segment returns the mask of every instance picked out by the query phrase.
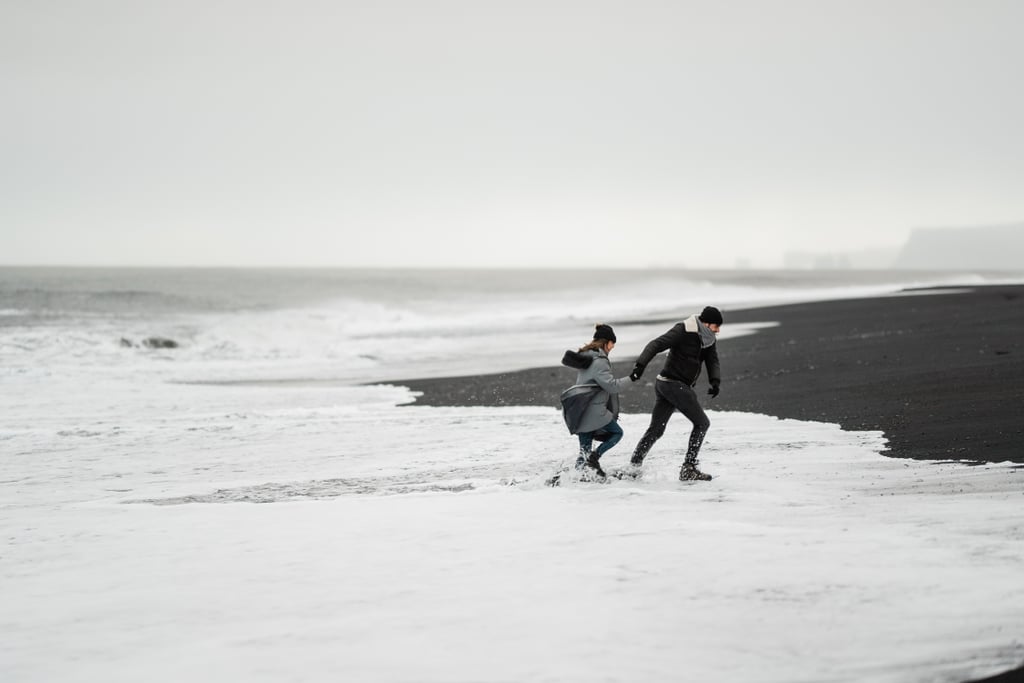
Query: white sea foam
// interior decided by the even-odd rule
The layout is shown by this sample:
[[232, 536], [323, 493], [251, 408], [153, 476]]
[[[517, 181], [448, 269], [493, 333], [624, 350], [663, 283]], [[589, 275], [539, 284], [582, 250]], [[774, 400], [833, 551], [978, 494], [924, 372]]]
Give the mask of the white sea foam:
[[[502, 681], [507, 680], [960, 681], [1015, 664], [1022, 656], [1024, 540], [1018, 524], [1022, 471], [1005, 465], [979, 467], [885, 459], [881, 434], [844, 432], [833, 426], [736, 413], [715, 413], [702, 464], [717, 477], [708, 484], [684, 485], [675, 480], [686, 425], [675, 422], [650, 456], [644, 481], [545, 487], [544, 482], [574, 450], [556, 409], [395, 407], [412, 397], [401, 387], [218, 387], [185, 385], [144, 398], [127, 413], [110, 403], [60, 407], [49, 419], [16, 422], [5, 435], [0, 481], [4, 509], [0, 530], [10, 549], [0, 559], [4, 680], [221, 680]], [[647, 416], [625, 415], [626, 443], [607, 457], [608, 465], [623, 463]]]

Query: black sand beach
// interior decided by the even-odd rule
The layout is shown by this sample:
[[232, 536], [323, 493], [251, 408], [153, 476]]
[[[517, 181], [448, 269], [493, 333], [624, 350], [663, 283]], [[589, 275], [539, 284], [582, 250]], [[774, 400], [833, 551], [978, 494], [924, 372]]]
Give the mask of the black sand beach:
[[[1006, 285], [909, 292], [896, 296], [790, 305], [724, 312], [727, 323], [776, 322], [780, 325], [719, 343], [723, 378], [721, 396], [703, 401], [708, 409], [763, 413], [781, 417], [837, 423], [847, 430], [881, 430], [889, 440], [887, 455], [910, 458], [1024, 462], [1024, 285]], [[487, 376], [453, 377], [398, 382], [424, 394], [416, 402], [421, 405], [456, 406], [557, 405], [558, 395], [573, 380], [575, 371], [556, 365], [564, 349], [552, 349], [553, 366]], [[623, 413], [646, 413], [653, 406], [653, 384], [664, 356], [654, 359], [639, 383], [621, 396]], [[639, 350], [617, 347], [611, 357], [617, 375], [627, 375]], [[665, 438], [684, 438], [688, 429], [681, 420], [674, 430], [671, 424]], [[706, 385], [702, 378], [698, 390], [702, 396]], [[581, 330], [580, 344], [591, 330]], [[664, 320], [666, 330], [677, 320]]]
[[[703, 401], [709, 409], [764, 413], [780, 417], [836, 423], [849, 430], [881, 430], [890, 441], [886, 455], [897, 457], [1024, 463], [1024, 286], [1011, 285], [911, 292], [896, 296], [779, 306], [737, 311], [724, 311], [726, 323], [775, 322], [780, 324], [749, 336], [723, 340], [719, 350], [723, 376], [720, 398]], [[564, 349], [552, 349], [553, 366], [487, 376], [445, 378], [399, 382], [423, 394], [417, 404], [455, 406], [557, 405], [558, 394], [574, 379], [574, 371], [556, 365]], [[653, 401], [653, 383], [664, 357], [653, 360], [639, 384], [621, 396], [623, 413], [649, 412]], [[617, 348], [612, 357], [617, 376], [626, 375], [640, 349]], [[663, 438], [684, 441], [690, 426], [679, 416]], [[1000, 683], [1024, 680], [1024, 667], [985, 680]], [[631, 449], [639, 435], [627, 435], [623, 447]], [[706, 383], [701, 379], [699, 393], [703, 396]], [[666, 330], [677, 320], [664, 320]], [[581, 330], [580, 344], [590, 330]]]

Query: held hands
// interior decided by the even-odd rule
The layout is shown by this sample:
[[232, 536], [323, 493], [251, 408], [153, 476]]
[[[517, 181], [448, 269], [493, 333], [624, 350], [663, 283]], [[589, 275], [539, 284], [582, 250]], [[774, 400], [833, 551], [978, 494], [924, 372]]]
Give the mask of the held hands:
[[720, 383], [716, 381], [712, 383], [707, 393], [713, 398], [717, 397], [720, 392]]
[[634, 382], [638, 380], [642, 376], [646, 366], [638, 362], [637, 362], [629, 376], [629, 379]]

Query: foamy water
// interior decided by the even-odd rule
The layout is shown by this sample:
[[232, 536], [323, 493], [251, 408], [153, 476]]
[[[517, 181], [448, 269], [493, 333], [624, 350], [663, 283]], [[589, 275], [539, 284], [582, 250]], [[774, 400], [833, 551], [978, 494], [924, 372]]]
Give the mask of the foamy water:
[[[606, 302], [549, 273], [527, 284], [455, 274], [401, 281], [385, 292], [387, 278], [277, 276], [152, 274], [32, 275], [0, 270], [0, 533], [6, 544], [0, 559], [0, 676], [5, 680], [228, 680], [507, 681], [511, 680], [960, 681], [1012, 666], [1023, 660], [1021, 471], [1005, 464], [983, 467], [886, 459], [882, 434], [843, 432], [836, 426], [736, 413], [710, 413], [713, 424], [701, 462], [715, 480], [690, 486], [675, 481], [688, 426], [679, 417], [653, 451], [643, 481], [546, 487], [543, 482], [571, 456], [574, 445], [553, 405], [549, 408], [435, 408], [406, 405], [414, 398], [404, 387], [347, 383], [200, 384], [195, 381], [290, 379], [374, 380], [549, 363], [588, 334], [593, 319], [637, 321], [617, 328], [624, 354], [664, 327], [641, 322], [670, 311], [669, 298], [689, 296], [681, 313], [707, 302], [786, 300], [892, 291], [888, 281], [774, 285], [635, 275]], [[625, 440], [607, 459], [621, 465], [646, 425], [646, 415], [624, 415]], [[176, 340], [178, 349], [154, 349], [136, 345], [154, 335]]]

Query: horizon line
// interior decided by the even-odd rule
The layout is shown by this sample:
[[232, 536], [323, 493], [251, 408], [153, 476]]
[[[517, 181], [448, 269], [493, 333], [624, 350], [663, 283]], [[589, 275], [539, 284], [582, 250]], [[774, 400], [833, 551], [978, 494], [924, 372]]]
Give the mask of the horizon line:
[[950, 267], [942, 266], [928, 267], [897, 267], [889, 266], [867, 267], [793, 267], [784, 265], [772, 266], [694, 267], [683, 265], [654, 264], [641, 266], [559, 265], [532, 266], [522, 265], [490, 266], [455, 265], [279, 265], [214, 265], [180, 264], [166, 265], [144, 264], [72, 264], [46, 263], [16, 264], [0, 263], [0, 269], [72, 269], [95, 270], [294, 270], [323, 271], [328, 270], [431, 271], [591, 271], [596, 269], [619, 272], [640, 271], [742, 272], [781, 271], [811, 272], [816, 271], [869, 272], [962, 272], [966, 271], [997, 272], [1020, 272], [1004, 268]]

